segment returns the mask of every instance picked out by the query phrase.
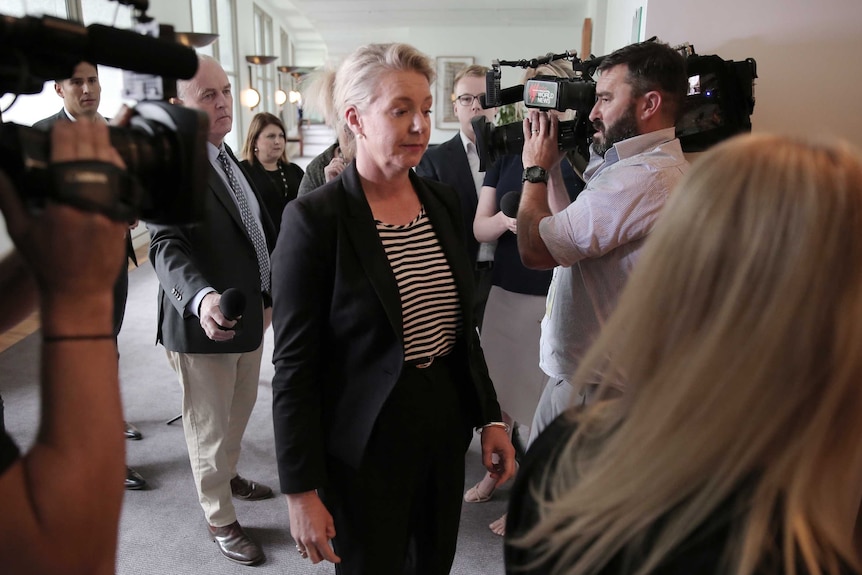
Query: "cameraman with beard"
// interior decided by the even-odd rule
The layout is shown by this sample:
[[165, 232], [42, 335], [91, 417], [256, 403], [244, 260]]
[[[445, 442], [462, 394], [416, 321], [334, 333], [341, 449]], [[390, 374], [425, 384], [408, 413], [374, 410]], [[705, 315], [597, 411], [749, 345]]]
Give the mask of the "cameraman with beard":
[[[0, 208], [17, 251], [0, 261], [0, 284], [4, 296], [0, 301], [0, 325], [7, 328], [30, 312], [38, 301], [41, 320], [41, 418], [39, 432], [30, 450], [23, 456], [5, 430], [0, 429], [0, 570], [3, 574], [80, 573], [107, 575], [115, 571], [118, 526], [123, 495], [124, 453], [123, 423], [120, 399], [116, 342], [113, 331], [113, 280], [119, 273], [125, 256], [127, 225], [97, 214], [50, 202], [38, 213], [27, 212], [9, 179], [0, 171]], [[63, 186], [81, 186], [84, 193], [112, 193], [114, 166], [124, 167], [120, 157], [109, 141], [107, 123], [58, 121], [52, 131], [51, 159], [56, 181], [62, 177]], [[81, 413], [87, 413], [88, 425], [80, 425]]]
[[585, 351], [615, 306], [617, 299], [666, 198], [689, 167], [674, 131], [687, 92], [688, 82], [684, 57], [666, 44], [650, 41], [626, 46], [605, 57], [598, 67], [596, 102], [589, 116], [595, 129], [589, 162], [583, 174], [587, 185], [574, 202], [550, 191], [565, 189], [546, 185], [549, 178], [561, 178], [560, 162], [565, 153], [558, 149], [558, 119], [533, 109], [524, 123], [523, 188], [517, 219], [519, 252], [525, 266], [535, 269], [555, 269], [541, 326], [540, 366], [549, 378], [536, 410], [530, 435], [531, 443], [552, 420], [573, 403], [593, 402], [594, 385], [576, 390], [568, 383]]

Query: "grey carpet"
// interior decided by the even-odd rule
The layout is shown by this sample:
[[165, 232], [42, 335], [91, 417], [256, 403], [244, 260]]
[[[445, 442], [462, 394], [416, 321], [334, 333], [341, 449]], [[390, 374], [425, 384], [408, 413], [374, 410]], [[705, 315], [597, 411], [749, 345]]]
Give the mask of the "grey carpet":
[[[287, 507], [282, 497], [259, 502], [236, 502], [239, 521], [263, 547], [268, 561], [257, 567], [244, 567], [225, 560], [209, 539], [191, 476], [181, 423], [164, 424], [180, 412], [181, 391], [161, 346], [155, 346], [156, 278], [149, 262], [130, 273], [130, 290], [126, 317], [119, 341], [121, 382], [126, 419], [138, 426], [145, 438], [140, 441], [127, 441], [127, 462], [145, 477], [149, 485], [146, 490], [126, 492], [119, 535], [119, 553], [117, 571], [120, 575], [270, 573], [294, 575], [335, 573], [330, 564], [312, 566], [298, 557], [290, 534]], [[39, 340], [35, 333], [0, 354], [0, 391], [6, 404], [6, 423], [10, 434], [26, 449], [35, 436], [39, 416], [38, 379]], [[502, 540], [488, 530], [487, 525], [504, 512], [509, 489], [506, 485], [487, 503], [463, 505], [458, 551], [452, 575], [498, 575], [503, 573]], [[266, 338], [258, 401], [245, 436], [239, 473], [278, 489], [271, 418], [272, 334], [270, 329]], [[472, 486], [483, 474], [477, 440], [467, 454], [467, 483]], [[81, 413], [81, 425], [87, 425], [87, 413]]]

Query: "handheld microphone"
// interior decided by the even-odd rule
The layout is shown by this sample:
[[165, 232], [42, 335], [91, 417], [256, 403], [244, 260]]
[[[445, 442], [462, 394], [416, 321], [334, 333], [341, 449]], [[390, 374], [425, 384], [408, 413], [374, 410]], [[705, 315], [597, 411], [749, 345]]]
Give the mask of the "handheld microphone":
[[246, 297], [238, 288], [227, 288], [221, 295], [219, 302], [219, 309], [226, 319], [233, 321], [239, 319], [242, 315], [246, 306]]
[[513, 190], [506, 193], [501, 197], [500, 204], [500, 210], [508, 217], [513, 218], [517, 217], [518, 210], [521, 197], [521, 191]]

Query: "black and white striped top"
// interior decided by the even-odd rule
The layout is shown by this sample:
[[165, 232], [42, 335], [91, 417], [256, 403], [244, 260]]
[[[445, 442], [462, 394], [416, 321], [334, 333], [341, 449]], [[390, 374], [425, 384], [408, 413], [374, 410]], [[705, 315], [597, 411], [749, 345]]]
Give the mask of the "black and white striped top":
[[399, 226], [376, 222], [379, 235], [397, 282], [401, 297], [405, 362], [443, 356], [452, 350], [462, 322], [460, 304], [453, 275], [423, 206], [417, 218], [408, 224]]

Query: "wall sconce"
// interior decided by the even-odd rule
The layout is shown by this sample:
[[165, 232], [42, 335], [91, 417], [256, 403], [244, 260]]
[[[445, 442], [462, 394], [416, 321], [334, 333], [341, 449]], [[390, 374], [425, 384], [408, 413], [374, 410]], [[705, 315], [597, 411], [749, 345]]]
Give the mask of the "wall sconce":
[[282, 87], [281, 67], [277, 68], [278, 72], [278, 87], [274, 94], [274, 100], [277, 106], [280, 108], [286, 103], [288, 99], [288, 95]]
[[218, 38], [218, 34], [191, 32], [175, 32], [176, 41], [186, 46], [194, 48], [202, 48], [210, 45]]
[[280, 87], [275, 91], [274, 98], [276, 105], [280, 107], [284, 105], [288, 100], [288, 94]]
[[274, 62], [278, 56], [267, 56], [253, 55], [251, 56], [246, 56], [246, 60], [249, 64], [249, 87], [241, 92], [240, 97], [240, 101], [242, 105], [247, 107], [252, 110], [257, 107], [261, 100], [261, 94], [254, 88], [252, 78], [252, 64], [257, 65], [265, 65]]
[[248, 66], [249, 74], [249, 86], [240, 93], [240, 101], [242, 105], [247, 107], [252, 110], [257, 107], [261, 99], [260, 93], [253, 87], [252, 78], [252, 70], [251, 65]]
[[[296, 66], [280, 66], [276, 69], [282, 73], [288, 73], [294, 80], [294, 86], [299, 82], [304, 75], [312, 71], [312, 68]], [[291, 89], [286, 96], [287, 101], [300, 107], [302, 106], [302, 95], [297, 89]]]

